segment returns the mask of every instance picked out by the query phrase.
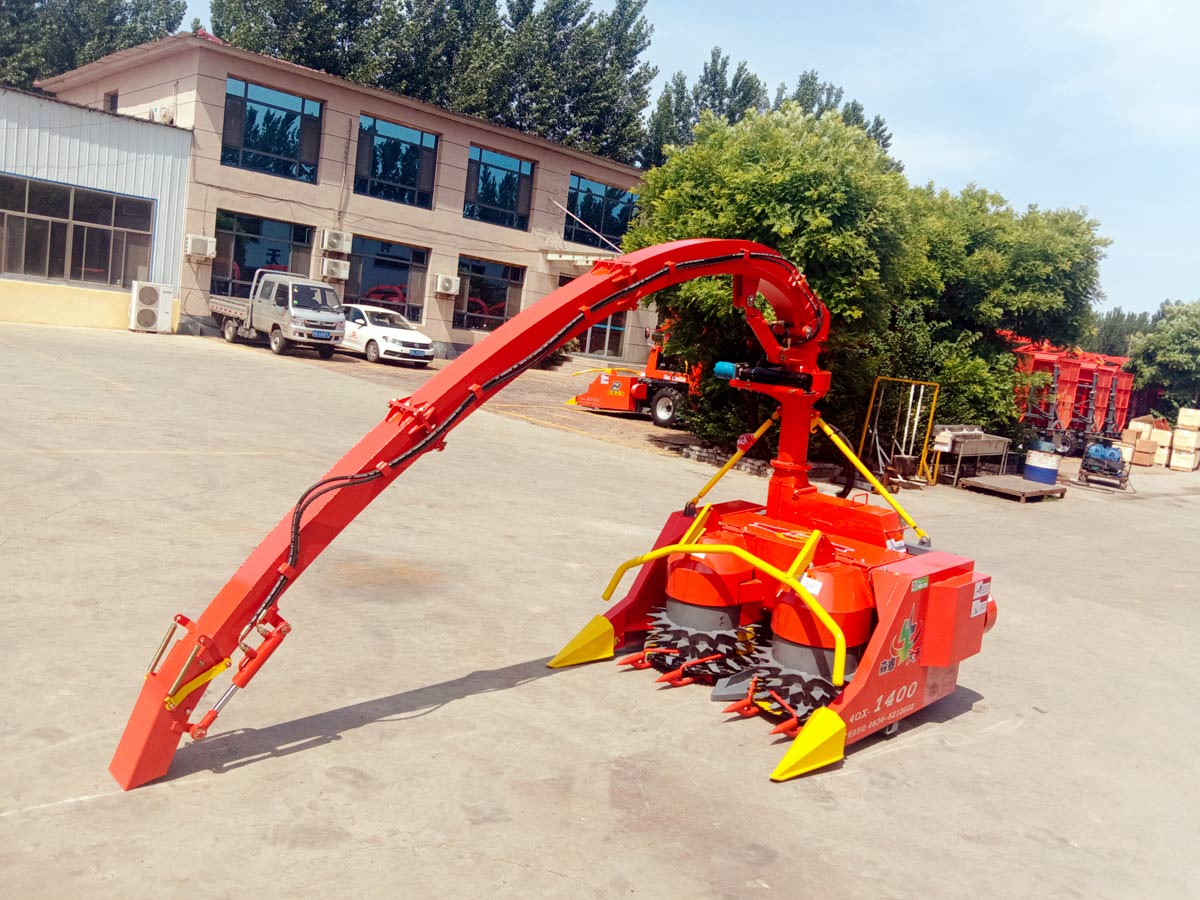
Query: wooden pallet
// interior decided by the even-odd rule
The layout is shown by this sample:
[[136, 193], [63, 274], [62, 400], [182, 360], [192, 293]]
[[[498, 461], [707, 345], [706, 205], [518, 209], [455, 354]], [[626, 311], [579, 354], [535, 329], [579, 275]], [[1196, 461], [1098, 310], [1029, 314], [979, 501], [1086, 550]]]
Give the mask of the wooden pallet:
[[1047, 485], [1027, 480], [1017, 475], [993, 475], [961, 478], [958, 483], [961, 487], [1019, 498], [1020, 503], [1024, 504], [1029, 499], [1041, 499], [1045, 497], [1064, 498], [1067, 491], [1066, 487], [1055, 485]]

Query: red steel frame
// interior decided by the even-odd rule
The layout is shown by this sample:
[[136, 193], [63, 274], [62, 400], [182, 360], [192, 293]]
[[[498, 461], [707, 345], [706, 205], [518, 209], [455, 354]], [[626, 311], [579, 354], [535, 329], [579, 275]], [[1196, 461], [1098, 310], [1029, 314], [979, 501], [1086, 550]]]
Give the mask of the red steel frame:
[[[618, 311], [633, 309], [644, 296], [698, 277], [732, 275], [734, 304], [743, 309], [771, 364], [814, 373], [812, 391], [803, 399], [781, 391], [784, 408], [796, 405], [795, 415], [785, 416], [767, 512], [782, 519], [794, 518], [808, 489], [806, 460], [812, 403], [827, 391], [829, 375], [817, 369], [817, 355], [829, 328], [826, 313], [795, 266], [769, 248], [747, 241], [701, 239], [656, 246], [604, 263], [547, 296], [451, 363], [409, 397], [393, 401], [383, 421], [352, 447], [264, 539], [194, 622], [181, 614], [174, 620], [186, 633], [172, 644], [169, 632], [148, 672], [109, 769], [126, 790], [166, 775], [183, 734], [201, 739], [234, 689], [245, 687], [291, 630], [279, 613], [279, 599], [286, 590], [354, 518], [412, 463], [427, 451], [444, 449], [444, 435], [513, 379], [557, 347]], [[192, 721], [211, 678], [228, 666], [236, 650], [243, 651], [229, 692], [199, 720]], [[788, 324], [793, 339], [783, 348], [753, 301], [760, 294], [771, 303], [777, 320]], [[263, 638], [257, 646], [247, 644], [255, 631]]]

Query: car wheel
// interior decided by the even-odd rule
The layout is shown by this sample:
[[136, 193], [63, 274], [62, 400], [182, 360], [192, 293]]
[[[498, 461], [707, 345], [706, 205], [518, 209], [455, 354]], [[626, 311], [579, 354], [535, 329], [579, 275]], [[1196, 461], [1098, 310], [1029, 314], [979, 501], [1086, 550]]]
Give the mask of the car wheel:
[[652, 404], [652, 417], [655, 424], [661, 427], [673, 427], [677, 419], [679, 410], [683, 397], [679, 391], [670, 387], [662, 389], [656, 394]]
[[377, 363], [381, 361], [381, 356], [378, 345], [375, 341], [372, 340], [367, 343], [365, 350], [365, 355], [368, 362], [373, 363]]
[[282, 333], [281, 329], [277, 327], [270, 332], [269, 340], [269, 344], [271, 352], [276, 355], [282, 355], [286, 353], [289, 346], [289, 342]]
[[323, 360], [327, 360], [333, 357], [335, 348], [331, 346], [317, 346], [317, 355]]
[[237, 340], [237, 330], [238, 326], [236, 320], [229, 318], [225, 318], [222, 328], [222, 333], [224, 340], [228, 343], [235, 343]]

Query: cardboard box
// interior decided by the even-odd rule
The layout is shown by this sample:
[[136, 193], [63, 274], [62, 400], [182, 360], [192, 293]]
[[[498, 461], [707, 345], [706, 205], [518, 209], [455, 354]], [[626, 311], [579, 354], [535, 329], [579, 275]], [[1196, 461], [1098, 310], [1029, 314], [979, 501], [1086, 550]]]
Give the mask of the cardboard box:
[[1172, 432], [1169, 430], [1156, 428], [1151, 431], [1149, 439], [1154, 441], [1158, 444], [1160, 449], [1171, 447]]
[[1140, 438], [1149, 439], [1150, 433], [1156, 426], [1156, 421], [1154, 417], [1147, 415], [1131, 420], [1128, 425], [1129, 429], [1138, 432]]
[[1186, 451], [1195, 451], [1200, 444], [1200, 432], [1194, 430], [1183, 428], [1177, 428], [1173, 433], [1172, 446], [1174, 449]]
[[1149, 467], [1154, 465], [1155, 457], [1155, 453], [1135, 450], [1132, 456], [1132, 464], [1136, 466], [1144, 466]]
[[1155, 466], [1166, 467], [1170, 464], [1171, 451], [1170, 447], [1160, 446], [1155, 454], [1154, 463]]
[[1133, 445], [1140, 438], [1145, 437], [1138, 429], [1132, 428], [1127, 428], [1122, 433], [1120, 443]]
[[1152, 455], [1156, 453], [1159, 448], [1158, 443], [1152, 440], [1139, 439], [1135, 443], [1134, 448], [1137, 453], [1148, 453]]
[[1171, 453], [1170, 468], [1177, 471], [1194, 471], [1200, 467], [1200, 452], [1174, 449]]
[[1177, 419], [1177, 427], [1181, 428], [1196, 429], [1200, 429], [1200, 409], [1186, 408], [1180, 408]]
[[1134, 450], [1134, 444], [1132, 443], [1120, 442], [1113, 445], [1119, 448], [1123, 461], [1127, 462], [1131, 462]]

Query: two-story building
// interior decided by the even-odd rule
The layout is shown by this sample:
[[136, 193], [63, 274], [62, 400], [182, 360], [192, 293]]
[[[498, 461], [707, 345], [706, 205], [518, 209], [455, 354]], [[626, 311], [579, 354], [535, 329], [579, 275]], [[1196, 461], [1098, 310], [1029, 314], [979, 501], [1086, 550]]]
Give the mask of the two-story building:
[[[508, 129], [313, 70], [232, 47], [203, 34], [180, 34], [107, 56], [87, 66], [44, 81], [39, 87], [72, 104], [174, 125], [192, 133], [182, 237], [212, 238], [215, 243], [189, 238], [177, 272], [182, 330], [207, 321], [209, 293], [245, 295], [256, 271], [265, 268], [302, 272], [341, 285], [345, 300], [396, 304], [434, 340], [443, 355], [454, 355], [589, 266], [592, 260], [615, 254], [633, 211], [639, 170]], [[597, 326], [583, 338], [581, 352], [638, 362], [645, 359], [654, 312], [641, 309]]]

